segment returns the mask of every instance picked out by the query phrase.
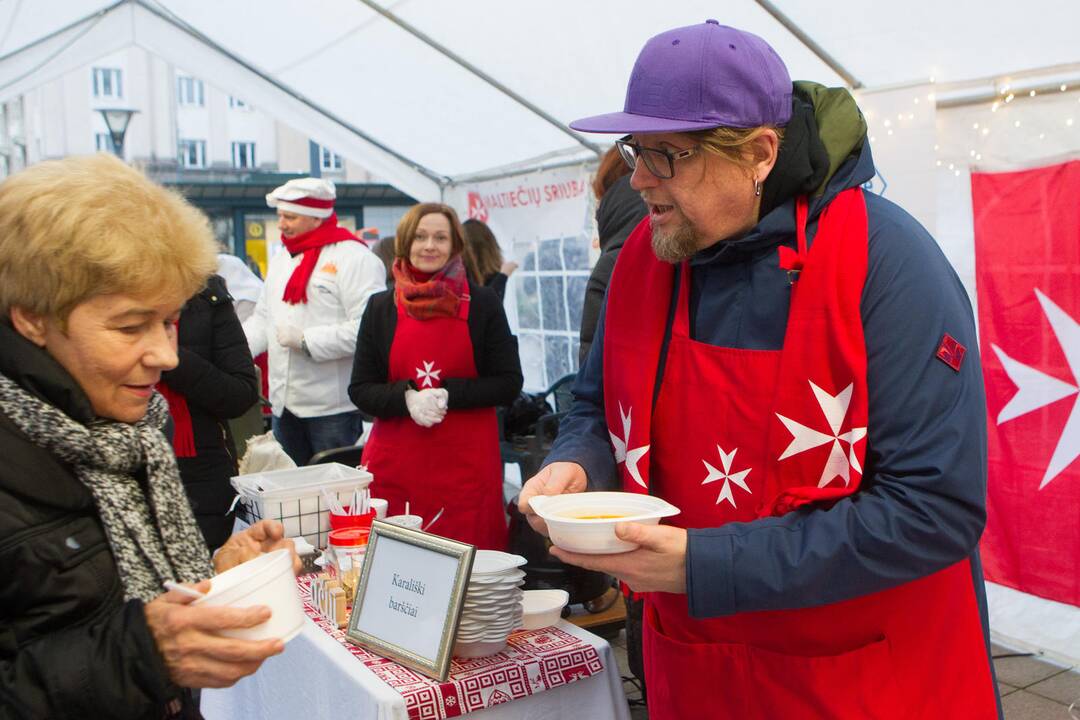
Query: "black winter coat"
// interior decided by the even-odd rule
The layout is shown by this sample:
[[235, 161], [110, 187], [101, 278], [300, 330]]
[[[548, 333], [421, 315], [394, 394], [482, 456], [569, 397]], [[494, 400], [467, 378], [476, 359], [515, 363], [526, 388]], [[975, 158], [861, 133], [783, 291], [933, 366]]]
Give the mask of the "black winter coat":
[[[172, 685], [147, 625], [141, 600], [125, 601], [116, 566], [89, 490], [77, 480], [70, 467], [31, 442], [0, 412], [0, 562], [0, 719], [117, 718], [164, 718], [167, 704], [184, 697], [185, 712], [194, 712], [186, 693]], [[95, 419], [90, 402], [69, 374], [44, 351], [23, 338], [7, 323], [0, 320], [0, 373], [83, 424]]]
[[196, 457], [177, 458], [181, 477], [200, 528], [209, 547], [213, 549], [221, 546], [231, 533], [232, 520], [225, 516], [235, 494], [228, 480], [236, 473], [236, 453], [226, 420], [241, 416], [258, 401], [258, 388], [254, 366], [244, 332], [235, 312], [231, 298], [221, 277], [212, 275], [206, 288], [188, 301], [181, 314], [179, 325], [179, 366], [162, 374], [162, 379], [169, 387], [185, 396], [191, 417], [196, 451]]
[[[521, 390], [523, 380], [516, 337], [511, 334], [501, 302], [492, 290], [477, 286], [469, 282], [471, 301], [467, 320], [478, 378], [444, 378], [442, 385], [447, 391], [449, 410], [502, 406], [511, 404]], [[389, 357], [397, 322], [397, 308], [392, 290], [371, 296], [362, 318], [350, 384], [348, 390], [350, 397], [360, 410], [377, 418], [402, 417], [408, 416], [404, 392], [411, 387], [410, 381], [389, 382]]]
[[591, 273], [587, 284], [582, 314], [580, 333], [579, 366], [583, 365], [592, 343], [606, 291], [620, 250], [631, 232], [648, 213], [648, 209], [638, 193], [630, 185], [630, 175], [625, 175], [614, 183], [602, 197], [596, 211], [597, 226], [600, 243], [601, 254]]

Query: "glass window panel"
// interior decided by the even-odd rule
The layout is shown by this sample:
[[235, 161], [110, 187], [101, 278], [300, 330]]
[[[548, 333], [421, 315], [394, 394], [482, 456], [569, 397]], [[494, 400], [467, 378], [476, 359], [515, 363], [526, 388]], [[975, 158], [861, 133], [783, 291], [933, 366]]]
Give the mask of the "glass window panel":
[[579, 361], [580, 349], [580, 340], [576, 336], [571, 343], [571, 361], [573, 372], [577, 373], [580, 369]]
[[522, 277], [517, 286], [518, 322], [520, 328], [540, 329], [539, 296], [537, 286], [537, 279], [533, 277]]
[[572, 372], [569, 355], [571, 342], [569, 338], [564, 336], [546, 335], [544, 339], [544, 346], [546, 373], [546, 385], [549, 386], [560, 378]]
[[576, 332], [580, 330], [583, 305], [588, 278], [583, 275], [567, 276], [567, 298], [569, 317], [569, 329], [574, 330]]
[[539, 255], [539, 269], [546, 271], [562, 271], [563, 269], [560, 248], [561, 240], [558, 239], [540, 240]]
[[589, 257], [590, 241], [582, 237], [572, 237], [563, 239], [563, 253], [565, 266], [567, 270], [579, 270], [586, 271], [590, 269]]
[[567, 330], [566, 307], [564, 293], [564, 278], [560, 276], [540, 278], [541, 301], [543, 328], [547, 330]]

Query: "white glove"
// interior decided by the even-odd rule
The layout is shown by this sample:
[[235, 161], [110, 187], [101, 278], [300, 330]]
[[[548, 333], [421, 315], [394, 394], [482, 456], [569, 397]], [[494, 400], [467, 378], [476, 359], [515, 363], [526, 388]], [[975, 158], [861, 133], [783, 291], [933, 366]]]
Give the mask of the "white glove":
[[419, 425], [423, 427], [431, 427], [442, 421], [446, 413], [445, 407], [439, 407], [440, 399], [445, 405], [446, 391], [439, 389], [427, 389], [419, 391], [408, 389], [405, 394], [406, 404], [412, 419]]
[[285, 347], [300, 350], [303, 339], [303, 331], [298, 327], [290, 325], [280, 325], [276, 327], [276, 337], [279, 344]]
[[448, 406], [448, 391], [443, 388], [431, 388], [419, 392], [428, 393], [435, 397], [436, 407], [442, 411], [444, 416]]

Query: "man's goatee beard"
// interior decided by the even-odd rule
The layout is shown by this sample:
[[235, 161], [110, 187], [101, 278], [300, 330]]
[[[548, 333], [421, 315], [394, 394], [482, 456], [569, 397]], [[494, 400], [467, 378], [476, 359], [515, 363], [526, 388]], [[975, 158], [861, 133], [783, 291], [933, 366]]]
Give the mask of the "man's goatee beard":
[[698, 246], [698, 237], [695, 231], [687, 224], [683, 224], [673, 231], [669, 232], [658, 231], [654, 227], [651, 242], [656, 257], [662, 261], [673, 263], [677, 263], [687, 259], [696, 253]]

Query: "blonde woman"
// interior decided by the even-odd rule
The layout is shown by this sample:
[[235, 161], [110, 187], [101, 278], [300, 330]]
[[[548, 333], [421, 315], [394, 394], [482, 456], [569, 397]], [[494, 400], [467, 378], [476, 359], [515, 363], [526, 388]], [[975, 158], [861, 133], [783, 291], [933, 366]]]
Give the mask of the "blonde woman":
[[201, 289], [216, 266], [214, 243], [205, 218], [185, 201], [109, 155], [42, 162], [0, 183], [0, 374], [0, 615], [0, 698], [15, 717], [84, 717], [139, 718], [194, 717], [189, 688], [229, 686], [284, 649], [280, 640], [256, 642], [222, 638], [215, 631], [253, 626], [269, 619], [270, 609], [191, 607], [185, 594], [163, 591], [164, 581], [197, 583], [264, 550], [286, 545], [280, 524], [265, 522], [229, 539], [212, 563], [179, 479], [175, 457], [162, 429], [168, 416], [166, 402], [154, 389], [165, 371], [177, 366], [176, 322], [185, 300]]
[[462, 224], [466, 248], [466, 257], [476, 281], [493, 290], [500, 300], [504, 299], [508, 279], [519, 266], [515, 261], [505, 261], [496, 238], [489, 226], [479, 220], [469, 219]]

